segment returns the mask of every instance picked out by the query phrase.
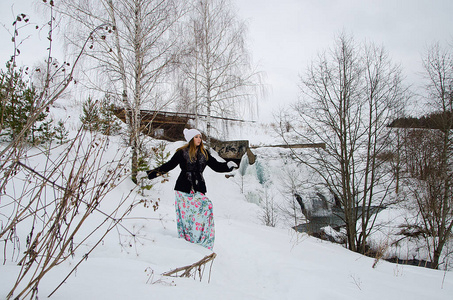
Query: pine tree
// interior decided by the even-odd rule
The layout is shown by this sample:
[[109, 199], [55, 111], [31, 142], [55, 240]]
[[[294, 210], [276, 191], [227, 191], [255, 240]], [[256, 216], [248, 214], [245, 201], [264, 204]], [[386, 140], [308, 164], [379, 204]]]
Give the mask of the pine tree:
[[48, 120], [45, 120], [42, 122], [32, 128], [31, 134], [29, 140], [32, 144], [36, 145], [40, 144], [45, 143], [52, 140], [54, 138], [55, 134], [55, 133], [54, 129], [52, 125], [53, 121], [52, 119]]
[[54, 129], [55, 133], [55, 138], [59, 144], [62, 144], [66, 142], [69, 134], [68, 130], [65, 128], [64, 123], [61, 119], [57, 124]]
[[156, 166], [160, 166], [165, 163], [168, 159], [170, 155], [170, 152], [166, 151], [166, 146], [168, 145], [164, 142], [160, 142], [156, 147], [152, 147], [152, 156], [155, 161], [156, 165]]
[[[24, 78], [24, 73], [22, 68], [16, 69], [18, 68], [11, 67], [10, 63], [7, 63], [7, 70], [6, 74], [2, 69], [0, 72], [0, 90], [1, 104], [0, 108], [1, 124], [1, 136], [11, 139], [22, 131], [25, 122], [33, 112], [38, 97], [36, 90], [30, 82]], [[39, 129], [35, 125], [47, 118], [47, 113], [42, 112], [39, 116], [35, 124], [30, 131], [26, 133], [27, 140], [33, 140], [33, 132]]]
[[120, 121], [119, 120], [115, 115], [114, 110], [114, 105], [110, 102], [110, 98], [107, 94], [101, 104], [100, 111], [100, 126], [101, 132], [105, 135], [115, 135], [119, 133], [121, 129]]
[[100, 115], [98, 102], [93, 100], [91, 97], [88, 97], [87, 101], [84, 102], [82, 108], [82, 115], [80, 119], [84, 127], [84, 129], [88, 130], [91, 132], [95, 131], [99, 131], [101, 123], [100, 122]]
[[82, 115], [80, 119], [85, 129], [91, 132], [100, 132], [105, 135], [114, 135], [118, 134], [121, 129], [120, 123], [118, 119], [114, 113], [114, 105], [110, 103], [109, 97], [107, 96], [101, 101], [94, 101], [90, 96], [83, 104], [82, 110]]

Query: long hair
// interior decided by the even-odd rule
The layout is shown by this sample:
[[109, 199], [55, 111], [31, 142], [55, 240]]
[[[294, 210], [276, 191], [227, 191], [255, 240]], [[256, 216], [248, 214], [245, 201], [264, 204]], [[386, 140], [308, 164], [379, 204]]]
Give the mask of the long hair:
[[191, 139], [190, 142], [183, 146], [177, 149], [177, 151], [187, 148], [189, 148], [189, 158], [191, 162], [194, 162], [196, 160], [197, 150], [199, 149], [201, 153], [205, 156], [206, 160], [208, 159], [208, 154], [204, 146], [203, 142], [202, 140], [199, 146], [200, 147], [195, 146], [194, 141], [194, 139]]

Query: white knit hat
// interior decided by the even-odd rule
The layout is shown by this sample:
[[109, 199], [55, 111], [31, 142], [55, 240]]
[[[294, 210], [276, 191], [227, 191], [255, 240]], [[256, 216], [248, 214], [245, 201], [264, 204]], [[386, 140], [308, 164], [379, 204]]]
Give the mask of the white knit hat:
[[190, 142], [191, 139], [197, 135], [201, 135], [201, 133], [196, 129], [184, 129], [183, 132], [185, 138], [187, 142]]

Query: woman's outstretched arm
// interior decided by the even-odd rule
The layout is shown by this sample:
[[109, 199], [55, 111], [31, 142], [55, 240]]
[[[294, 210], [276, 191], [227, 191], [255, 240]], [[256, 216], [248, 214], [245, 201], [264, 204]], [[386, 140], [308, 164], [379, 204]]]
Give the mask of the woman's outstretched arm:
[[233, 170], [233, 169], [238, 166], [234, 163], [234, 166], [226, 162], [221, 162], [217, 161], [214, 157], [209, 154], [208, 155], [207, 165], [212, 169], [217, 172], [229, 172]]
[[159, 167], [156, 168], [151, 170], [146, 171], [147, 174], [149, 179], [152, 179], [162, 175], [170, 171], [176, 167], [181, 161], [182, 155], [181, 157], [182, 151], [180, 150], [174, 154], [170, 160]]

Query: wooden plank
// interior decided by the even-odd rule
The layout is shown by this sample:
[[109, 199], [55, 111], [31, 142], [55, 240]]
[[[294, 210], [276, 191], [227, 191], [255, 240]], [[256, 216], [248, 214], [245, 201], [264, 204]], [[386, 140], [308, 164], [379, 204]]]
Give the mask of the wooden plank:
[[325, 143], [309, 143], [305, 144], [289, 144], [273, 145], [269, 145], [253, 146], [249, 147], [252, 149], [263, 148], [267, 147], [290, 148], [320, 148], [325, 149], [326, 147]]

